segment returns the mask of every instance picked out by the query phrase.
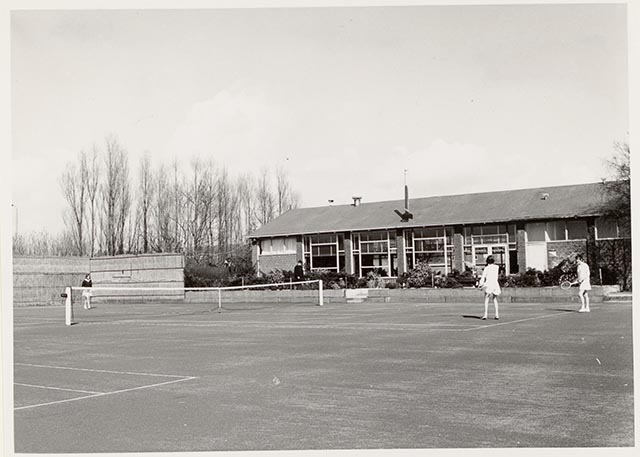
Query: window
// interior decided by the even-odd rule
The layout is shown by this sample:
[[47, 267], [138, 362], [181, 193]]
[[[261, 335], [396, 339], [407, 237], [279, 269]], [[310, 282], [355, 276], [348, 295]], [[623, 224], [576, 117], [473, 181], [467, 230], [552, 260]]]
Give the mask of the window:
[[616, 221], [612, 219], [598, 218], [595, 223], [596, 229], [596, 235], [597, 239], [618, 238], [619, 236], [618, 225]]
[[407, 252], [412, 258], [408, 261], [408, 265], [414, 265], [419, 262], [426, 262], [429, 266], [446, 271], [452, 269], [453, 245], [452, 246], [453, 229], [441, 227], [439, 228], [432, 228], [414, 229], [411, 237], [407, 237], [410, 243]]
[[578, 240], [587, 239], [587, 226], [586, 221], [578, 221], [570, 220], [566, 222], [567, 234], [567, 240]]
[[305, 237], [304, 243], [305, 249], [305, 259], [312, 270], [318, 270], [322, 269], [336, 271], [345, 266], [344, 253], [344, 237], [342, 234], [338, 235], [334, 234], [320, 234]]
[[358, 263], [360, 267], [360, 276], [366, 276], [369, 272], [374, 271], [381, 272], [383, 276], [396, 276], [396, 261], [397, 253], [395, 232], [391, 231], [373, 231], [359, 233], [358, 259]]
[[481, 225], [463, 228], [465, 246], [466, 245], [477, 244], [503, 244], [509, 242], [509, 236], [507, 230], [507, 225]]
[[532, 242], [539, 242], [546, 241], [545, 234], [545, 223], [527, 223], [526, 226], [527, 241]]
[[261, 248], [261, 254], [263, 255], [294, 254], [296, 253], [296, 237], [278, 237], [274, 238], [261, 240], [260, 244]]
[[546, 230], [549, 241], [557, 241], [566, 240], [565, 227], [565, 221], [552, 221], [546, 223]]

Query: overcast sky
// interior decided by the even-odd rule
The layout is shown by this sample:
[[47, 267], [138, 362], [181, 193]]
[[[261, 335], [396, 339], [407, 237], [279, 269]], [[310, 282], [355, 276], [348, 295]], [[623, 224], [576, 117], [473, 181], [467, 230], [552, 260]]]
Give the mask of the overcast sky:
[[114, 133], [129, 152], [133, 178], [140, 155], [149, 150], [154, 165], [169, 164], [176, 155], [186, 166], [192, 157], [212, 158], [233, 174], [283, 165], [304, 206], [349, 203], [352, 195], [362, 196], [364, 202], [403, 199], [404, 169], [412, 197], [600, 181], [606, 172], [603, 162], [612, 152], [614, 142], [629, 139], [626, 6], [622, 4], [551, 5], [232, 9], [218, 10], [166, 10], [12, 11], [11, 21], [12, 202], [17, 209], [20, 233], [45, 229], [55, 233], [63, 229], [62, 211], [65, 206], [58, 182], [65, 167], [82, 150], [103, 142], [106, 134]]

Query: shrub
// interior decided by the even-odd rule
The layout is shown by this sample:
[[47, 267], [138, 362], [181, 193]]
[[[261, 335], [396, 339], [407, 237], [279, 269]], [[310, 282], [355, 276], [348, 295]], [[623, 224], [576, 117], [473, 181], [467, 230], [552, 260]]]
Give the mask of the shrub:
[[431, 287], [432, 285], [433, 270], [431, 268], [427, 263], [423, 262], [418, 262], [413, 269], [410, 270], [407, 274], [407, 285], [410, 287], [420, 288], [423, 287]]
[[308, 272], [305, 277], [309, 280], [323, 280], [323, 287], [336, 289], [347, 288], [353, 288], [357, 287], [357, 282], [358, 278], [354, 275], [343, 272], [338, 272], [326, 270], [313, 270], [315, 271]]
[[367, 281], [367, 288], [377, 288], [384, 287], [385, 282], [382, 278], [381, 271], [379, 270], [375, 270], [367, 273], [366, 277]]

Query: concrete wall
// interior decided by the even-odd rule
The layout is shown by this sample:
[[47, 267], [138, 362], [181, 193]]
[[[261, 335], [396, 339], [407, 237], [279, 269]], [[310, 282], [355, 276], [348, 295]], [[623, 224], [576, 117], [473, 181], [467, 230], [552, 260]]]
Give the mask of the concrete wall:
[[[80, 286], [86, 274], [91, 273], [94, 287], [184, 287], [184, 262], [182, 254], [149, 254], [145, 255], [130, 255], [107, 257], [13, 257], [13, 268], [14, 306], [37, 305], [62, 305], [65, 301], [60, 295], [69, 286]], [[97, 292], [93, 295], [97, 298], [108, 293]]]
[[13, 256], [13, 302], [14, 306], [63, 304], [64, 299], [59, 296], [67, 286], [80, 286], [86, 274], [90, 272], [90, 257], [29, 257]]
[[[184, 288], [184, 258], [182, 254], [142, 254], [140, 255], [129, 255], [96, 257], [91, 259], [91, 273], [94, 287], [159, 288]], [[180, 290], [173, 291], [163, 290], [146, 290], [139, 293], [130, 290], [116, 291], [105, 291], [95, 290], [92, 294], [94, 299], [145, 299], [151, 296], [169, 298], [173, 296], [182, 297], [184, 293]]]
[[[352, 303], [365, 302], [412, 303], [475, 303], [482, 304], [484, 299], [482, 292], [475, 288], [453, 289], [380, 289], [327, 289], [323, 291], [324, 303]], [[570, 303], [579, 304], [577, 289], [563, 290], [558, 287], [543, 287], [541, 288], [504, 288], [500, 299], [500, 303]], [[247, 302], [256, 302], [273, 303], [284, 302], [317, 303], [318, 290], [245, 290], [247, 291], [229, 293], [223, 292], [222, 303]], [[602, 303], [606, 297], [616, 294], [620, 290], [618, 286], [594, 286], [590, 294], [591, 303]], [[186, 301], [204, 301], [216, 303], [218, 299], [217, 292], [198, 293], [194, 292], [187, 292]]]

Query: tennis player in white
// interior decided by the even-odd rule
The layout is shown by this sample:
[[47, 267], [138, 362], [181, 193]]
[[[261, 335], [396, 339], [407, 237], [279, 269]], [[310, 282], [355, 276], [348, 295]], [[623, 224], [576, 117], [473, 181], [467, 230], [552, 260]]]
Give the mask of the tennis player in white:
[[578, 265], [577, 268], [577, 280], [579, 287], [579, 295], [581, 302], [581, 307], [579, 312], [590, 312], [589, 298], [588, 291], [591, 290], [590, 277], [590, 268], [581, 255], [577, 255], [576, 260]]
[[498, 282], [499, 268], [495, 263], [493, 256], [488, 256], [486, 260], [487, 265], [484, 269], [478, 286], [483, 289], [485, 294], [484, 307], [484, 314], [482, 319], [486, 320], [488, 316], [488, 309], [489, 301], [492, 297], [495, 310], [495, 320], [499, 320], [499, 306], [497, 296], [501, 294], [501, 290]]

